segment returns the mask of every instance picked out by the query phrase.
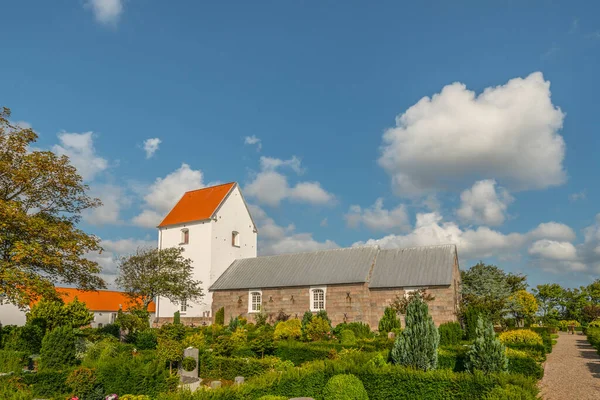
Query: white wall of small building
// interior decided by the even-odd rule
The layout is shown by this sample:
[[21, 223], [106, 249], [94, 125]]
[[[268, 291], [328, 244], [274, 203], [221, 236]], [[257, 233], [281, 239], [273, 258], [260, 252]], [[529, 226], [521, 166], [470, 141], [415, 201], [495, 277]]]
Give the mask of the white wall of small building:
[[8, 303], [0, 304], [0, 323], [2, 326], [13, 325], [21, 326], [25, 325], [26, 321], [26, 311], [20, 309], [16, 306], [12, 304]]

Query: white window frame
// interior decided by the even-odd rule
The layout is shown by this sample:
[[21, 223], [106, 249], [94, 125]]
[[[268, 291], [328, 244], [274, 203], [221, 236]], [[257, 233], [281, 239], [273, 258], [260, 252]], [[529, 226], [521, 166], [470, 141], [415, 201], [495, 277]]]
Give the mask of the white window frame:
[[411, 293], [416, 291], [420, 289], [419, 287], [405, 287], [404, 289], [403, 287], [404, 293], [404, 297], [407, 298], [410, 294]]
[[[323, 286], [324, 287], [311, 287], [309, 292], [310, 298], [310, 308], [311, 312], [317, 312], [322, 310], [326, 310], [326, 294], [327, 288]], [[315, 291], [316, 291], [319, 290], [323, 292], [323, 308], [316, 308], [315, 305]]]
[[[185, 228], [181, 229], [181, 240], [180, 245], [185, 245], [189, 244], [189, 230], [188, 228]], [[187, 235], [187, 242], [186, 239], [186, 233]]]
[[185, 314], [187, 312], [188, 304], [186, 299], [182, 299], [181, 301], [180, 308], [180, 314]]
[[240, 233], [237, 231], [232, 231], [232, 246], [235, 247], [240, 247]]
[[[253, 290], [249, 290], [248, 297], [248, 313], [260, 313], [262, 310], [262, 291], [257, 289]], [[258, 303], [254, 301], [253, 296], [256, 293], [258, 293], [260, 297]], [[258, 309], [255, 308], [255, 305], [258, 305]]]

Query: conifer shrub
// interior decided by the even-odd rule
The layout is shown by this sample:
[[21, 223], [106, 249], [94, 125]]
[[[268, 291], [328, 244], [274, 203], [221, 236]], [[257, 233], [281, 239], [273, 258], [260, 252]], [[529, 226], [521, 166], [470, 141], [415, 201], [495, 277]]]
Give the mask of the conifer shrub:
[[29, 358], [29, 354], [27, 352], [7, 350], [0, 350], [0, 372], [4, 373], [15, 372], [20, 372], [27, 366]]
[[23, 351], [30, 355], [35, 354], [39, 354], [41, 348], [41, 344], [44, 336], [44, 330], [36, 324], [27, 323], [29, 324], [12, 329], [5, 339], [4, 350]]
[[304, 331], [307, 324], [311, 322], [314, 316], [313, 315], [311, 311], [306, 311], [303, 316], [301, 323], [302, 329]]
[[483, 318], [479, 317], [476, 333], [477, 336], [466, 355], [465, 366], [468, 371], [473, 372], [477, 370], [486, 374], [507, 371], [508, 367], [508, 359], [506, 353], [506, 348], [496, 337], [493, 327], [491, 322], [484, 322]]
[[190, 347], [200, 349], [200, 350], [205, 348], [206, 344], [205, 335], [200, 331], [185, 337], [182, 343], [183, 343], [184, 348], [186, 348]]
[[306, 325], [305, 334], [308, 340], [314, 341], [324, 339], [331, 333], [331, 327], [330, 323], [326, 320], [320, 317], [315, 316], [310, 323]]
[[316, 315], [314, 316], [325, 320], [329, 325], [331, 331], [332, 325], [331, 319], [328, 316], [327, 311], [323, 309], [323, 310], [318, 311]]
[[363, 384], [356, 376], [349, 374], [339, 374], [341, 375], [336, 375], [329, 379], [323, 390], [323, 396], [324, 400], [368, 400], [368, 396]]
[[446, 322], [448, 323], [441, 324], [438, 329], [440, 336], [440, 346], [450, 345], [454, 345], [459, 344], [463, 337], [464, 333], [459, 323], [457, 322]]
[[68, 326], [61, 326], [47, 333], [43, 338], [40, 356], [41, 357], [39, 366], [41, 370], [65, 370], [77, 363], [76, 354], [76, 339], [72, 327]]
[[378, 325], [378, 329], [380, 333], [387, 333], [395, 329], [401, 328], [400, 320], [397, 317], [396, 311], [390, 307], [386, 307], [384, 311], [384, 315], [380, 320]]
[[297, 319], [291, 319], [286, 321], [280, 322], [276, 325], [274, 333], [274, 339], [278, 340], [285, 339], [298, 339], [302, 334], [301, 321]]
[[397, 338], [391, 353], [392, 361], [396, 364], [406, 366], [425, 371], [436, 369], [438, 360], [439, 333], [430, 315], [427, 303], [417, 296], [412, 299], [407, 306], [406, 315], [406, 327]]
[[346, 345], [350, 346], [356, 344], [356, 337], [353, 331], [349, 329], [346, 329], [341, 331], [340, 336], [340, 342], [342, 345]]
[[463, 320], [465, 328], [465, 338], [468, 340], [474, 340], [477, 336], [477, 332], [478, 320], [480, 317], [484, 318], [484, 314], [482, 310], [476, 306], [469, 306], [464, 309], [463, 314]]
[[215, 314], [215, 324], [223, 326], [225, 321], [224, 312], [225, 312], [224, 307], [221, 307]]
[[181, 319], [179, 310], [174, 313], [173, 324], [181, 324]]
[[135, 338], [135, 345], [137, 349], [142, 350], [152, 350], [156, 349], [158, 343], [156, 331], [152, 329], [148, 329], [143, 331], [136, 333]]

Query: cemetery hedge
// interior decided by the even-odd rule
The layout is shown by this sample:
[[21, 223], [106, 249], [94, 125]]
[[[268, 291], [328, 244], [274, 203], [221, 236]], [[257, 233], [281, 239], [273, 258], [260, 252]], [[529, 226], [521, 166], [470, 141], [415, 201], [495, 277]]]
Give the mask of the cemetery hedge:
[[20, 372], [23, 368], [27, 366], [29, 358], [29, 353], [24, 351], [4, 350], [0, 350], [0, 372], [8, 373], [9, 372]]

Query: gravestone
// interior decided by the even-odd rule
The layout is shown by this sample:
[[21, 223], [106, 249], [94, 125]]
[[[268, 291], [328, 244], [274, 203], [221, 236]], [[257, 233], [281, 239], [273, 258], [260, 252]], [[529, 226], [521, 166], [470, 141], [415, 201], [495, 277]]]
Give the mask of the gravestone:
[[184, 350], [184, 358], [189, 357], [193, 358], [196, 362], [196, 366], [194, 370], [190, 371], [187, 371], [181, 367], [179, 368], [180, 378], [182, 382], [185, 378], [183, 377], [198, 378], [198, 370], [199, 350], [196, 348], [189, 347]]
[[388, 339], [393, 340], [394, 340], [396, 335], [395, 334], [394, 332], [388, 332]]
[[213, 389], [217, 389], [221, 387], [221, 381], [212, 381], [211, 384], [211, 388]]
[[235, 385], [240, 385], [244, 383], [244, 377], [242, 376], [236, 376], [234, 379]]

